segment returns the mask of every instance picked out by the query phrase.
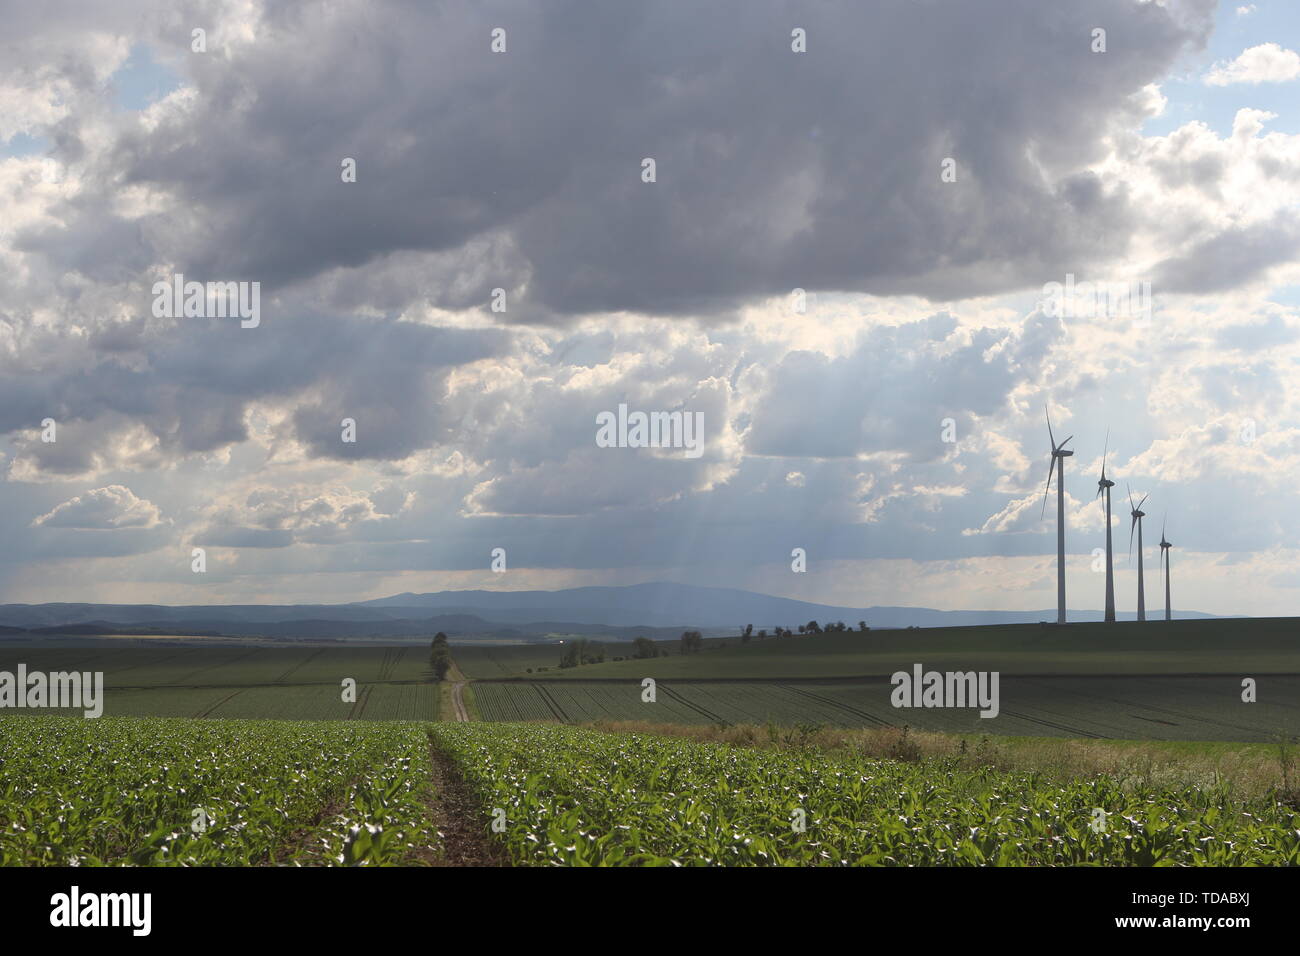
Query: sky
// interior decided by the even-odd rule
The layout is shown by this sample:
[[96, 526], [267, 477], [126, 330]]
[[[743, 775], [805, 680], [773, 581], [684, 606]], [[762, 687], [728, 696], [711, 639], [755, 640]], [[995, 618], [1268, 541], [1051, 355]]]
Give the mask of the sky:
[[[1219, 614], [1300, 615], [1300, 377], [1300, 7], [1291, 2], [849, 2], [478, 3], [51, 2], [0, 7], [0, 602], [182, 603], [351, 602], [410, 590], [555, 588], [663, 580], [734, 587], [837, 605], [1034, 610], [1055, 606], [1055, 484], [1044, 512], [1050, 448], [1044, 412], [1075, 452], [1065, 469], [1069, 606], [1102, 607], [1104, 518], [1095, 494], [1104, 450], [1113, 493], [1117, 604], [1130, 611], [1137, 597], [1127, 492], [1147, 497], [1143, 550], [1153, 603], [1162, 525], [1168, 530], [1175, 607]], [[683, 413], [703, 423], [700, 447], [606, 447], [597, 422], [627, 411]], [[185, 280], [259, 284], [258, 321], [160, 307], [157, 286]]]

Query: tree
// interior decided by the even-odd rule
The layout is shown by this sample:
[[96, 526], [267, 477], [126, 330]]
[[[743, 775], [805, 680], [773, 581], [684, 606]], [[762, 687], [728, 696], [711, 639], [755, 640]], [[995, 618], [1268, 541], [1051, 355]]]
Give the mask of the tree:
[[448, 639], [445, 633], [439, 631], [432, 640], [430, 661], [436, 680], [442, 681], [450, 669], [452, 662]]
[[659, 650], [654, 641], [648, 638], [642, 636], [634, 639], [633, 644], [633, 659], [647, 659], [659, 657]]
[[567, 668], [587, 664], [604, 662], [605, 657], [603, 644], [580, 638], [570, 643], [561, 659], [560, 668]]
[[681, 651], [683, 655], [700, 651], [702, 647], [702, 634], [698, 631], [684, 631], [681, 637]]
[[865, 623], [865, 621], [858, 621], [858, 630], [861, 632], [865, 632], [869, 631], [869, 627]]
[[821, 628], [816, 620], [811, 620], [805, 627], [807, 633], [817, 634], [822, 632]]

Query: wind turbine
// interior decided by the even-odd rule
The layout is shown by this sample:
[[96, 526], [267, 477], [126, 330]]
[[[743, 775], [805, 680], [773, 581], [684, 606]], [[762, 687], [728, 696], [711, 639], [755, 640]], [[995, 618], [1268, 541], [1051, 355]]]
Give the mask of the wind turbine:
[[1162, 569], [1163, 573], [1165, 590], [1165, 618], [1167, 622], [1172, 620], [1171, 611], [1169, 572], [1169, 550], [1173, 545], [1165, 539], [1165, 523], [1162, 521], [1162, 533], [1160, 545], [1163, 561]]
[[1141, 520], [1145, 515], [1141, 508], [1148, 496], [1146, 495], [1134, 506], [1130, 486], [1129, 493], [1132, 520], [1130, 534], [1130, 557], [1132, 553], [1132, 544], [1133, 532], [1136, 527], [1138, 543], [1138, 594], [1137, 621], [1146, 621], [1144, 595], [1142, 525]]
[[1107, 434], [1101, 476], [1098, 485], [1098, 496], [1104, 499], [1106, 545], [1105, 612], [1104, 621], [1114, 623], [1116, 619], [1115, 610], [1111, 516], [1111, 489], [1115, 483], [1106, 477], [1105, 468], [1106, 454], [1108, 450], [1108, 431]]
[[1066, 623], [1065, 570], [1064, 545], [1065, 523], [1064, 500], [1064, 459], [1074, 454], [1073, 450], [1067, 450], [1063, 447], [1074, 437], [1070, 436], [1057, 445], [1050, 425], [1050, 413], [1047, 412], [1047, 422], [1051, 444], [1051, 464], [1044, 497], [1043, 510], [1044, 515], [1053, 472], [1057, 471], [1058, 489], [1057, 542], [1058, 558], [1058, 624]]

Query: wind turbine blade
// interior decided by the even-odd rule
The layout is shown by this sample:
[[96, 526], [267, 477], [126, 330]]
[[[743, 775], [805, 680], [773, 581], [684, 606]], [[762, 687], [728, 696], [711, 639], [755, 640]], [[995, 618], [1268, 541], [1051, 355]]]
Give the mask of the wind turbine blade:
[[1133, 505], [1133, 500], [1132, 496], [1131, 485], [1127, 486], [1128, 490], [1128, 496], [1132, 512], [1137, 510]]
[[1138, 503], [1137, 510], [1141, 510], [1143, 505], [1149, 496], [1149, 495], [1144, 495], [1140, 502]]
[[1072, 434], [1061, 443], [1060, 447], [1063, 448], [1073, 438]]
[[1101, 476], [1104, 481], [1105, 479], [1105, 468], [1106, 458], [1108, 451], [1108, 430], [1107, 428], [1104, 447], [1102, 471]]
[[1053, 455], [1049, 469], [1049, 474], [1045, 488], [1042, 514], [1040, 514], [1040, 519], [1045, 516], [1045, 510], [1052, 477], [1054, 472], [1056, 457]]
[[1132, 546], [1134, 533], [1138, 520], [1137, 516], [1132, 516], [1131, 521], [1130, 535], [1129, 554], [1130, 561], [1132, 554]]
[[1054, 450], [1058, 447], [1055, 442], [1050, 421], [1050, 414], [1045, 404], [1045, 412], [1047, 420], [1047, 425], [1049, 429], [1049, 438], [1051, 441], [1053, 449]]

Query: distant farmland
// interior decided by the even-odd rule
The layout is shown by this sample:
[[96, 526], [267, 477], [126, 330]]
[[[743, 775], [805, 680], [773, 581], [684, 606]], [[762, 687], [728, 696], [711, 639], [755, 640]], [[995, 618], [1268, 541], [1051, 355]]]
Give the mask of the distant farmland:
[[[741, 643], [737, 638], [707, 641], [702, 652], [683, 656], [671, 642], [658, 645], [665, 656], [633, 661], [631, 645], [605, 643], [606, 663], [561, 669], [565, 645], [453, 646], [455, 665], [468, 681], [469, 715], [489, 721], [640, 721], [675, 725], [818, 724], [834, 727], [910, 726], [917, 729], [975, 735], [1260, 742], [1300, 733], [1300, 644], [1294, 621], [1232, 620], [1073, 625], [1064, 628], [1030, 625], [815, 635]], [[303, 720], [451, 720], [450, 693], [434, 682], [427, 649], [421, 646], [285, 646], [178, 643], [125, 646], [115, 640], [87, 641], [81, 646], [0, 645], [0, 669], [104, 671], [106, 715]], [[1001, 673], [999, 716], [981, 719], [975, 709], [894, 709], [887, 675], [916, 663], [935, 670], [987, 670]], [[641, 680], [647, 676], [657, 680], [657, 699], [652, 705], [641, 701]], [[1258, 682], [1257, 703], [1241, 702], [1242, 678]], [[344, 701], [340, 687], [345, 677], [356, 681], [356, 700]]]
[[1240, 684], [1224, 677], [1003, 678], [1000, 714], [982, 719], [974, 709], [894, 709], [890, 703], [891, 685], [885, 680], [807, 683], [765, 682], [659, 682], [655, 703], [642, 703], [640, 683], [550, 682], [476, 682], [476, 701], [482, 719], [493, 721], [550, 720], [579, 723], [603, 720], [627, 720], [677, 724], [818, 723], [841, 727], [908, 726], [923, 730], [969, 734], [1160, 740], [1267, 741], [1280, 734], [1300, 735], [1300, 677], [1261, 677], [1258, 703], [1246, 704], [1240, 700]]
[[[199, 717], [292, 720], [438, 720], [439, 689], [429, 668], [428, 651], [422, 647], [294, 647], [284, 648], [215, 646], [121, 647], [106, 641], [79, 647], [0, 646], [0, 669], [13, 671], [20, 661], [33, 671], [103, 671], [105, 686], [104, 715], [113, 716]], [[344, 701], [341, 684], [346, 677], [356, 681], [356, 701]], [[13, 710], [6, 713], [31, 716], [35, 711]]]
[[1264, 673], [1300, 674], [1300, 633], [1295, 619], [1216, 619], [1163, 622], [1080, 623], [1065, 626], [1015, 625], [835, 633], [741, 642], [738, 637], [705, 640], [703, 652], [681, 656], [677, 642], [658, 642], [663, 656], [651, 659], [614, 661], [615, 657], [631, 658], [631, 645], [605, 642], [606, 663], [559, 669], [563, 646], [457, 646], [457, 662], [469, 678], [537, 677], [541, 672], [547, 680], [713, 678], [790, 679], [885, 676], [918, 662], [937, 669], [997, 670], [1005, 674], [1230, 674], [1249, 676]]

